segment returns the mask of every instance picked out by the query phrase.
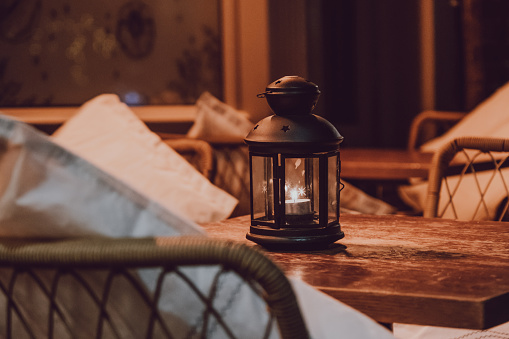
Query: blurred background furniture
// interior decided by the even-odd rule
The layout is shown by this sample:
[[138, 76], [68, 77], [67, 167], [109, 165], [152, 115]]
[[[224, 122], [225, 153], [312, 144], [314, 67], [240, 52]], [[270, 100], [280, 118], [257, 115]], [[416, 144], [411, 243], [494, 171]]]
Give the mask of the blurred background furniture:
[[385, 181], [406, 181], [411, 178], [423, 178], [427, 177], [431, 163], [432, 154], [398, 149], [350, 148], [341, 149], [341, 177], [351, 181], [373, 181], [378, 184]]
[[[462, 137], [453, 140], [435, 153], [429, 176], [424, 217], [442, 217], [447, 216], [456, 219], [469, 219], [486, 218], [490, 220], [507, 220], [509, 201], [509, 169], [507, 168], [509, 155], [509, 139], [474, 137]], [[451, 172], [451, 162], [455, 159], [455, 169]], [[458, 172], [457, 163], [462, 163], [462, 168]]]
[[[432, 154], [420, 152], [416, 149], [417, 144], [444, 132], [465, 115], [465, 113], [453, 112], [424, 111], [412, 123], [408, 149], [341, 148], [341, 178], [353, 183], [369, 194], [385, 201], [402, 209], [407, 208], [400, 203], [395, 193], [395, 187], [403, 183], [408, 183], [409, 178], [427, 178], [431, 164]], [[202, 140], [185, 138], [185, 135], [165, 133], [157, 133], [161, 138], [189, 161], [213, 183], [237, 198], [239, 202], [231, 217], [249, 214], [249, 159], [246, 145], [242, 143], [208, 143]]]
[[387, 202], [397, 208], [402, 212], [408, 212], [408, 207], [398, 198], [397, 187], [406, 184], [413, 178], [427, 178], [430, 170], [433, 154], [419, 151], [419, 146], [425, 142], [444, 133], [464, 117], [467, 113], [446, 111], [427, 110], [420, 113], [413, 119], [409, 129], [409, 137], [406, 149], [352, 148], [341, 148], [341, 177], [347, 180], [367, 193]]
[[250, 197], [249, 158], [247, 144], [211, 144], [214, 150], [215, 168], [214, 176], [212, 182], [217, 186], [221, 188], [235, 197], [240, 201], [232, 213], [231, 217], [245, 215], [250, 213]]
[[[415, 118], [410, 127], [410, 136], [407, 149], [348, 148], [344, 146], [341, 150], [341, 178], [368, 194], [393, 206], [403, 213], [413, 213], [401, 200], [397, 193], [397, 186], [408, 183], [411, 178], [427, 178], [431, 164], [432, 154], [419, 152], [417, 148], [421, 143], [444, 132], [463, 117], [466, 113], [456, 112], [424, 111]], [[179, 133], [157, 132], [163, 141], [179, 153], [214, 184], [237, 198], [239, 202], [232, 214], [232, 217], [249, 214], [249, 159], [246, 145], [242, 143], [210, 143], [203, 140], [187, 138], [185, 133]], [[19, 117], [37, 126], [52, 123], [52, 121], [39, 121], [36, 117], [26, 116], [18, 112]], [[148, 118], [143, 114], [144, 120], [149, 125], [157, 120], [155, 116]], [[176, 123], [172, 122], [167, 124], [173, 125]], [[136, 111], [137, 114], [145, 113]]]
[[459, 112], [437, 111], [428, 110], [420, 113], [413, 120], [410, 127], [407, 149], [346, 148], [341, 150], [342, 170], [342, 177], [353, 180], [361, 179], [366, 180], [407, 180], [411, 178], [425, 178], [428, 176], [431, 163], [432, 155], [425, 153], [419, 151], [418, 147], [424, 142], [442, 134], [464, 117], [466, 113]]
[[[231, 327], [225, 317], [225, 308], [231, 308], [231, 304], [219, 306], [217, 301], [220, 281], [225, 274], [235, 273], [266, 301], [269, 314], [266, 326], [260, 329], [260, 338], [264, 338], [276, 321], [282, 338], [309, 338], [294, 294], [288, 280], [279, 268], [260, 252], [241, 244], [202, 237], [171, 237], [165, 238], [123, 239], [91, 238], [51, 240], [4, 239], [0, 240], [0, 264], [2, 275], [0, 281], [1, 303], [4, 315], [0, 321], [5, 338], [69, 337], [74, 338], [89, 337], [85, 330], [97, 337], [126, 338], [122, 333], [141, 338], [161, 337], [176, 338], [182, 336], [181, 328], [172, 327], [163, 311], [158, 308], [167, 291], [162, 288], [164, 279], [175, 278], [189, 287], [185, 296], [191, 305], [203, 309], [202, 322], [198, 324], [188, 324], [189, 337], [207, 337], [211, 330], [223, 331], [229, 338], [243, 338], [243, 333]], [[185, 267], [198, 265], [219, 266], [211, 290], [204, 292], [200, 286], [186, 275]], [[157, 269], [155, 292], [151, 293], [138, 277], [135, 270], [147, 268]], [[112, 299], [119, 294], [131, 301], [138, 300], [139, 307], [132, 309], [132, 303], [124, 301], [115, 310]], [[29, 279], [34, 287], [27, 295], [23, 288], [25, 279]], [[238, 302], [234, 289], [229, 297], [229, 303]], [[64, 288], [70, 284], [75, 288], [71, 293]], [[34, 306], [42, 314], [34, 317]], [[77, 292], [81, 292], [81, 298], [73, 298]], [[93, 282], [102, 283], [98, 288]], [[129, 325], [122, 329], [119, 324]]]
[[161, 133], [157, 133], [162, 139], [167, 144], [175, 150], [187, 160], [199, 171], [203, 174], [215, 185], [224, 190], [239, 200], [238, 204], [231, 215], [236, 216], [245, 215], [250, 213], [249, 199], [249, 159], [247, 145], [243, 143], [211, 143], [198, 139], [191, 139], [181, 134]]

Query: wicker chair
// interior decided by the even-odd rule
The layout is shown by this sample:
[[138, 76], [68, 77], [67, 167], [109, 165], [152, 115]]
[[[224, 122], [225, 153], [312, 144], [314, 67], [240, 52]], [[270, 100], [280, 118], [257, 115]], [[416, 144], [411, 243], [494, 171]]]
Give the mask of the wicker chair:
[[[455, 219], [476, 219], [480, 216], [492, 220], [506, 220], [509, 206], [509, 169], [504, 169], [509, 163], [509, 139], [474, 137], [460, 137], [447, 144], [434, 154], [432, 165], [429, 176], [426, 200], [423, 217], [443, 217], [447, 214]], [[493, 206], [493, 201], [487, 202], [488, 197], [494, 197], [492, 192], [496, 192], [497, 206]], [[466, 209], [464, 205], [467, 199], [470, 207]], [[460, 213], [460, 209], [468, 214]]]
[[[0, 288], [3, 298], [0, 302], [4, 314], [0, 324], [5, 338], [75, 338], [84, 337], [84, 333], [76, 333], [75, 325], [81, 321], [95, 337], [126, 338], [122, 333], [129, 333], [129, 337], [158, 338], [205, 338], [213, 326], [220, 329], [227, 338], [243, 338], [222, 317], [224, 310], [219, 308], [214, 301], [222, 275], [235, 273], [254, 291], [264, 299], [270, 312], [265, 327], [259, 329], [260, 338], [265, 338], [276, 321], [281, 338], [309, 338], [308, 333], [291, 286], [282, 271], [260, 252], [242, 244], [199, 237], [168, 237], [170, 238], [118, 239], [92, 238], [34, 241], [19, 239], [0, 239]], [[166, 321], [165, 316], [158, 306], [164, 295], [161, 283], [170, 275], [179, 278], [196, 296], [193, 300], [203, 308], [200, 324], [194, 324], [186, 333]], [[129, 287], [129, 299], [136, 298], [141, 306], [130, 323], [137, 333], [136, 337], [128, 328], [120, 328], [115, 320], [119, 315], [113, 312], [110, 304], [115, 293], [128, 294], [123, 289], [119, 290], [118, 279]], [[211, 265], [219, 267], [210, 291], [204, 293], [186, 275], [186, 266]], [[141, 280], [136, 277], [136, 272], [144, 268], [156, 269], [158, 274], [154, 291], [149, 292]], [[24, 285], [23, 279], [30, 280], [44, 300], [37, 299], [30, 293], [24, 294], [19, 291]], [[73, 289], [81, 289], [86, 298], [77, 299], [64, 295], [70, 291], [61, 292], [70, 283]], [[33, 321], [36, 317], [20, 304], [27, 303], [44, 315], [37, 324]], [[100, 275], [102, 284], [99, 289], [86, 278], [94, 274]], [[90, 311], [84, 307], [84, 299], [88, 299], [95, 311]], [[130, 308], [122, 304], [118, 313]], [[72, 303], [70, 312], [66, 302]]]
[[213, 150], [210, 144], [205, 141], [194, 139], [185, 138], [181, 137], [182, 138], [171, 138], [163, 139], [163, 141], [177, 152], [183, 157], [208, 179], [211, 180], [212, 178], [214, 166], [214, 161]]

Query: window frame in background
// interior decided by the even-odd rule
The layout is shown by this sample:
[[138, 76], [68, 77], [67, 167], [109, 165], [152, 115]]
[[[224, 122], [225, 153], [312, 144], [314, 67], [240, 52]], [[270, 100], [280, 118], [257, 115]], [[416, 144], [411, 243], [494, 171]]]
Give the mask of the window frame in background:
[[[269, 81], [269, 57], [267, 0], [222, 0], [220, 4], [221, 10], [223, 69], [223, 85], [224, 101], [235, 108], [247, 113], [251, 120], [257, 121], [268, 114], [268, 108], [262, 100], [257, 99], [256, 94], [264, 90]], [[148, 105], [144, 106], [133, 106], [132, 109], [143, 122], [154, 124], [173, 124], [186, 126], [193, 123], [197, 113], [194, 105]], [[0, 112], [30, 124], [39, 125], [57, 125], [61, 124], [71, 117], [80, 107], [1, 107]]]

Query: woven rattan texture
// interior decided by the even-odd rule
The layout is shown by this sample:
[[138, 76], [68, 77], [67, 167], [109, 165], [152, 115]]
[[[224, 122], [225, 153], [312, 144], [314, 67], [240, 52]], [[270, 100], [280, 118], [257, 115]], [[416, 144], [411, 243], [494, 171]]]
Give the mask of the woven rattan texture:
[[246, 145], [238, 144], [225, 144], [223, 145], [213, 145], [215, 162], [215, 168], [212, 181], [216, 185], [237, 198], [239, 202], [232, 214], [232, 217], [237, 216], [246, 215], [250, 213], [250, 198], [249, 194], [250, 190], [249, 181], [249, 160], [248, 149]]
[[[447, 213], [455, 219], [477, 219], [481, 216], [490, 220], [507, 220], [509, 201], [509, 179], [509, 139], [471, 137], [463, 137], [454, 140], [440, 149], [434, 156], [429, 178], [427, 198], [424, 213], [424, 217], [442, 217]], [[496, 189], [499, 196], [502, 192], [502, 199], [498, 201], [495, 209], [486, 198]], [[473, 203], [473, 207], [466, 210], [460, 206], [466, 202]], [[461, 188], [468, 184], [467, 190]]]
[[[0, 325], [1, 335], [6, 338], [206, 338], [214, 337], [243, 338], [238, 328], [232, 327], [225, 316], [240, 298], [242, 287], [250, 289], [266, 302], [269, 312], [265, 322], [259, 329], [259, 338], [266, 338], [274, 330], [279, 329], [282, 338], [307, 338], [307, 332], [294, 295], [287, 279], [277, 267], [261, 253], [244, 245], [198, 237], [139, 239], [84, 239], [44, 241], [1, 240], [0, 245], [0, 305], [4, 310]], [[192, 305], [197, 311], [192, 323], [184, 323], [180, 315], [190, 309], [169, 312], [160, 308], [161, 303], [169, 298], [186, 298], [186, 304]], [[193, 268], [210, 268], [210, 287], [205, 290], [193, 280]], [[149, 270], [155, 284], [149, 288], [139, 273], [145, 270]], [[168, 290], [163, 287], [169, 280], [172, 286], [179, 286], [177, 296], [168, 296]], [[236, 274], [238, 283], [225, 289], [223, 285], [231, 274]]]

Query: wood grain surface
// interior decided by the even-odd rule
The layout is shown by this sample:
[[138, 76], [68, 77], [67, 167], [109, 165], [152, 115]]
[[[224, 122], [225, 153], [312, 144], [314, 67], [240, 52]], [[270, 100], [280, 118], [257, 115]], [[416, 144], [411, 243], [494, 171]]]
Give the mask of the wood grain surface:
[[396, 180], [404, 180], [412, 177], [427, 178], [432, 158], [432, 153], [424, 153], [405, 150], [392, 149], [346, 148], [340, 150], [341, 165], [341, 177], [347, 179]]
[[[351, 215], [345, 214], [339, 219], [346, 237], [325, 250], [308, 252], [265, 252], [290, 276], [299, 278], [335, 298], [355, 308], [380, 322], [389, 323], [406, 323], [464, 328], [484, 329], [509, 320], [509, 224], [501, 222], [469, 222], [440, 219], [430, 219], [419, 217]], [[203, 225], [211, 237], [235, 240], [259, 247], [244, 238], [249, 229], [250, 220], [248, 215], [220, 222]]]

